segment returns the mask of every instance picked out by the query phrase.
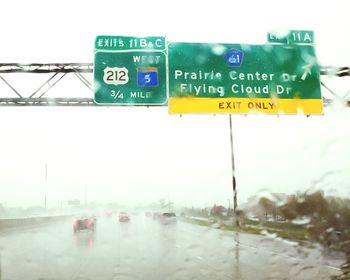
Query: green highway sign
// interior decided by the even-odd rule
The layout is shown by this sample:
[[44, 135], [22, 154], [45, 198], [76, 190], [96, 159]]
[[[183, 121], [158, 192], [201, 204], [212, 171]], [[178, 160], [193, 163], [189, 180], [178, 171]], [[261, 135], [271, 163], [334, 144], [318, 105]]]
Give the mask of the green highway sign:
[[269, 32], [268, 35], [267, 39], [269, 43], [293, 44], [313, 44], [314, 42], [314, 33], [313, 31], [305, 30], [290, 30], [292, 31], [284, 32]]
[[269, 32], [267, 35], [267, 40], [270, 44], [271, 43], [288, 44], [289, 42], [289, 33], [283, 33], [273, 32]]
[[291, 114], [303, 113], [308, 114], [322, 114], [323, 108], [321, 97], [319, 70], [313, 46], [305, 45], [251, 45], [229, 44], [185, 43], [169, 43], [168, 49], [169, 61], [169, 113], [239, 113], [260, 112], [270, 114], [276, 114], [280, 113]]
[[165, 37], [141, 37], [119, 36], [97, 36], [95, 42], [95, 50], [106, 50], [104, 51], [113, 50], [117, 50], [115, 51], [122, 50], [155, 50], [166, 51], [166, 44]]
[[95, 43], [94, 72], [94, 99], [95, 103], [105, 105], [160, 105], [167, 102], [167, 81], [166, 72], [167, 58], [165, 37], [137, 37], [115, 36], [97, 36]]

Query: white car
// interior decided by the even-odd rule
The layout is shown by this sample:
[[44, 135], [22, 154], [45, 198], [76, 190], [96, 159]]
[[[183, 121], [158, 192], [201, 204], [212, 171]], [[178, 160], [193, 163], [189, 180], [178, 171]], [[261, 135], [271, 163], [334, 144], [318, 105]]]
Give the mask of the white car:
[[129, 222], [130, 220], [130, 215], [128, 213], [124, 212], [120, 212], [119, 217], [119, 222]]
[[170, 213], [166, 212], [168, 213], [162, 213], [159, 217], [159, 219], [160, 223], [165, 225], [170, 224], [175, 224], [177, 223], [177, 219], [176, 214], [171, 212]]

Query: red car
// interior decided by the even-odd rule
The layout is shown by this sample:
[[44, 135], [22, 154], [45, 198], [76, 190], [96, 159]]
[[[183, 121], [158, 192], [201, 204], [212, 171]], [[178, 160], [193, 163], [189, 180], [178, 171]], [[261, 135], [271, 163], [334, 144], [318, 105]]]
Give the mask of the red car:
[[96, 220], [93, 216], [92, 218], [81, 218], [74, 220], [73, 224], [73, 228], [74, 232], [80, 231], [83, 230], [89, 230], [94, 231], [95, 227], [95, 224]]

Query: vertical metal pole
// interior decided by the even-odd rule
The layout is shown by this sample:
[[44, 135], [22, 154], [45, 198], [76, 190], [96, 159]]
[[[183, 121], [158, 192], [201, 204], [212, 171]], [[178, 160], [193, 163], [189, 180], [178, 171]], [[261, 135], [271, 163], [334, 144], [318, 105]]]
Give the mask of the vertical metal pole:
[[87, 188], [85, 185], [85, 208], [87, 204]]
[[0, 252], [0, 280], [2, 279], [2, 256]]
[[239, 226], [239, 223], [237, 217], [237, 194], [236, 187], [235, 168], [234, 157], [233, 142], [232, 123], [231, 113], [230, 115], [229, 113], [230, 134], [231, 153], [232, 172], [232, 180], [233, 198], [233, 205], [234, 217], [236, 221], [236, 225]]
[[48, 166], [46, 163], [45, 168], [45, 193], [44, 204], [46, 210], [47, 207], [47, 170]]

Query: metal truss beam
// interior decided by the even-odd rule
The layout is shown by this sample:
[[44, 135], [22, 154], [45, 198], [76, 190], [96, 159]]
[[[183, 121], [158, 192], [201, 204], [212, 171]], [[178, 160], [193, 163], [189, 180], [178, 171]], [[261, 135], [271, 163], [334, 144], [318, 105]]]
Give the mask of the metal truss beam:
[[[72, 97], [62, 98], [56, 98], [44, 97], [45, 94], [68, 74], [74, 74], [90, 91], [94, 91], [91, 82], [82, 74], [89, 73], [93, 73], [93, 63], [58, 63], [44, 64], [34, 63], [30, 64], [8, 63], [0, 63], [0, 78], [14, 93], [16, 97], [0, 97], [0, 106], [98, 106], [93, 102], [93, 98], [89, 97], [83, 98]], [[36, 90], [28, 96], [25, 96], [17, 91], [14, 86], [9, 83], [3, 76], [14, 73], [20, 73], [43, 74], [52, 73], [54, 74]], [[320, 69], [320, 75], [342, 77], [350, 76], [350, 67], [333, 67], [327, 66]], [[320, 84], [339, 100], [334, 91], [333, 91], [322, 82]], [[323, 103], [326, 106], [332, 103], [332, 99], [327, 99], [323, 98]], [[350, 101], [344, 100], [344, 101], [350, 108]]]
[[95, 106], [95, 105], [92, 98], [0, 98], [0, 106]]
[[93, 63], [65, 63], [43, 64], [34, 63], [30, 64], [8, 63], [0, 63], [0, 73], [54, 73], [58, 72], [65, 73], [93, 73]]

